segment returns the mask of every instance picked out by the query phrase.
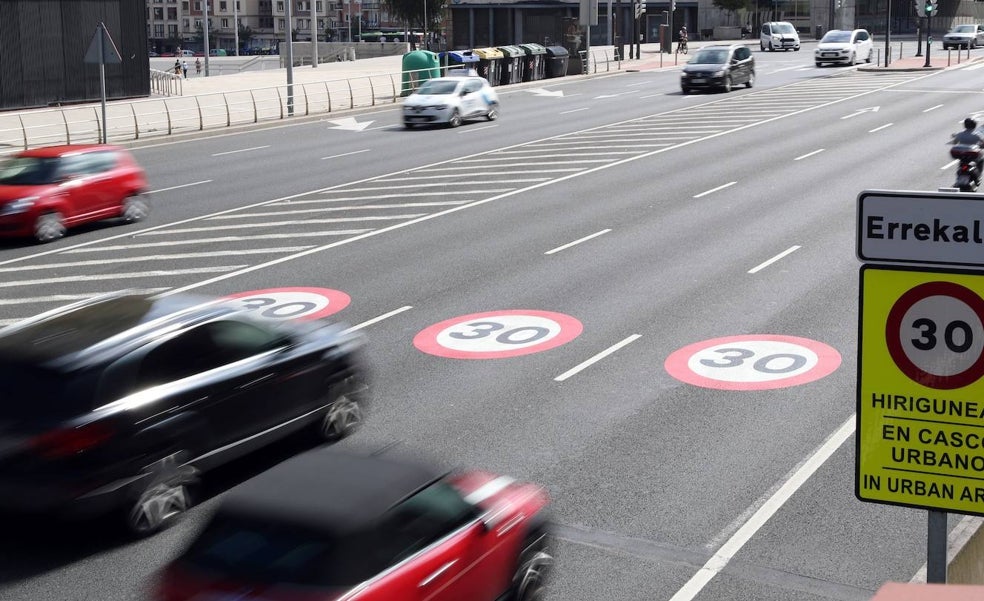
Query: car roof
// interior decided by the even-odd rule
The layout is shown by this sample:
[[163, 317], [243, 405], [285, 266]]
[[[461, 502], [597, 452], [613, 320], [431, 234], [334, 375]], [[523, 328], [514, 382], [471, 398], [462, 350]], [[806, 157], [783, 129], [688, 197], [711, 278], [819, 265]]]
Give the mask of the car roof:
[[361, 530], [373, 523], [394, 506], [443, 477], [445, 473], [414, 459], [386, 454], [374, 454], [330, 448], [322, 448], [295, 456], [231, 490], [224, 498], [216, 515], [227, 515], [297, 524], [340, 535]]
[[78, 145], [60, 145], [34, 148], [21, 151], [17, 153], [17, 156], [26, 157], [51, 158], [102, 150], [121, 151], [120, 147], [110, 145], [94, 144], [80, 144]]
[[232, 305], [216, 303], [214, 299], [192, 295], [177, 295], [158, 297], [147, 294], [122, 293], [98, 297], [56, 309], [14, 324], [0, 330], [0, 360], [22, 363], [42, 364], [54, 369], [74, 369], [83, 367], [87, 364], [118, 356], [162, 334], [239, 310]]

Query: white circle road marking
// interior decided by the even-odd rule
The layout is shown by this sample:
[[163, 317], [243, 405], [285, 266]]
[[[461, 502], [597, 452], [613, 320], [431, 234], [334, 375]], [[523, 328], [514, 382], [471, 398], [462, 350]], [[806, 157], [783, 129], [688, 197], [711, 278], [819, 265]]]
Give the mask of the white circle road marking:
[[311, 320], [326, 317], [344, 309], [350, 303], [350, 297], [344, 293], [333, 289], [302, 287], [286, 287], [247, 291], [226, 296], [227, 299], [237, 300], [258, 318], [275, 321], [282, 320]]
[[491, 359], [511, 357], [544, 351], [562, 345], [577, 337], [582, 331], [582, 324], [572, 317], [563, 314], [534, 310], [502, 310], [460, 316], [434, 324], [418, 333], [413, 340], [414, 346], [423, 352], [442, 357], [462, 359]]

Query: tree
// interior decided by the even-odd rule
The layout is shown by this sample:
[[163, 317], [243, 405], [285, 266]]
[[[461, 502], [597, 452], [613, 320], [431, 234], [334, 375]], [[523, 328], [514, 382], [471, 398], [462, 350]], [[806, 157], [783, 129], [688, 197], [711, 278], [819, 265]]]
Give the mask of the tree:
[[729, 19], [739, 10], [745, 8], [748, 0], [712, 0], [712, 5], [724, 11], [729, 15]]
[[250, 46], [249, 42], [251, 41], [254, 36], [254, 33], [250, 26], [245, 26], [240, 23], [238, 29], [238, 35], [240, 44], [246, 47]]
[[[409, 22], [411, 29], [424, 28], [428, 31], [434, 31], [441, 22], [447, 4], [447, 0], [383, 0], [387, 10], [393, 20]], [[426, 27], [424, 21], [424, 7], [426, 3]]]

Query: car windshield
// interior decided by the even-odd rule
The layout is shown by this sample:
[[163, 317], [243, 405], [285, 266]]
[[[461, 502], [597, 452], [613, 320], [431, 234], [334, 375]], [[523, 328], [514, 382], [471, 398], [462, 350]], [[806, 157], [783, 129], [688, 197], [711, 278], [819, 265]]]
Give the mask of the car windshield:
[[821, 38], [821, 43], [839, 43], [850, 42], [851, 36], [851, 32], [845, 31], [830, 31]]
[[792, 25], [788, 23], [778, 23], [773, 26], [773, 31], [777, 33], [786, 34], [792, 34], [796, 33]]
[[458, 81], [438, 81], [430, 80], [421, 85], [417, 92], [418, 94], [427, 95], [446, 95], [453, 94], [458, 85]]
[[953, 29], [951, 33], [974, 33], [976, 26], [972, 25], [960, 25]]
[[59, 162], [59, 158], [18, 157], [14, 157], [0, 164], [0, 185], [40, 185], [54, 183]]
[[689, 64], [722, 64], [727, 61], [728, 53], [727, 49], [705, 49], [698, 52], [689, 62]]

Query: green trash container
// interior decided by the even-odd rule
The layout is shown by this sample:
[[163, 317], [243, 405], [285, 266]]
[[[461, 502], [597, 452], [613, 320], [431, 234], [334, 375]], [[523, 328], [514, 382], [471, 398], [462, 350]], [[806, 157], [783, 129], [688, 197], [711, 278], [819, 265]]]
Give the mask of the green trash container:
[[531, 43], [520, 45], [526, 55], [523, 62], [522, 81], [530, 81], [545, 79], [546, 53], [546, 48], [539, 44]]
[[477, 70], [478, 74], [488, 80], [491, 85], [496, 86], [501, 84], [501, 72], [504, 55], [499, 49], [495, 48], [482, 48], [472, 50], [479, 58]]
[[522, 82], [522, 74], [523, 62], [525, 58], [525, 52], [519, 46], [513, 45], [508, 45], [497, 48], [504, 54], [502, 71], [501, 72], [501, 85], [508, 85]]
[[421, 83], [431, 78], [440, 77], [441, 72], [439, 58], [436, 53], [425, 50], [416, 50], [404, 54], [402, 62], [402, 75], [401, 96], [407, 96], [417, 89]]

